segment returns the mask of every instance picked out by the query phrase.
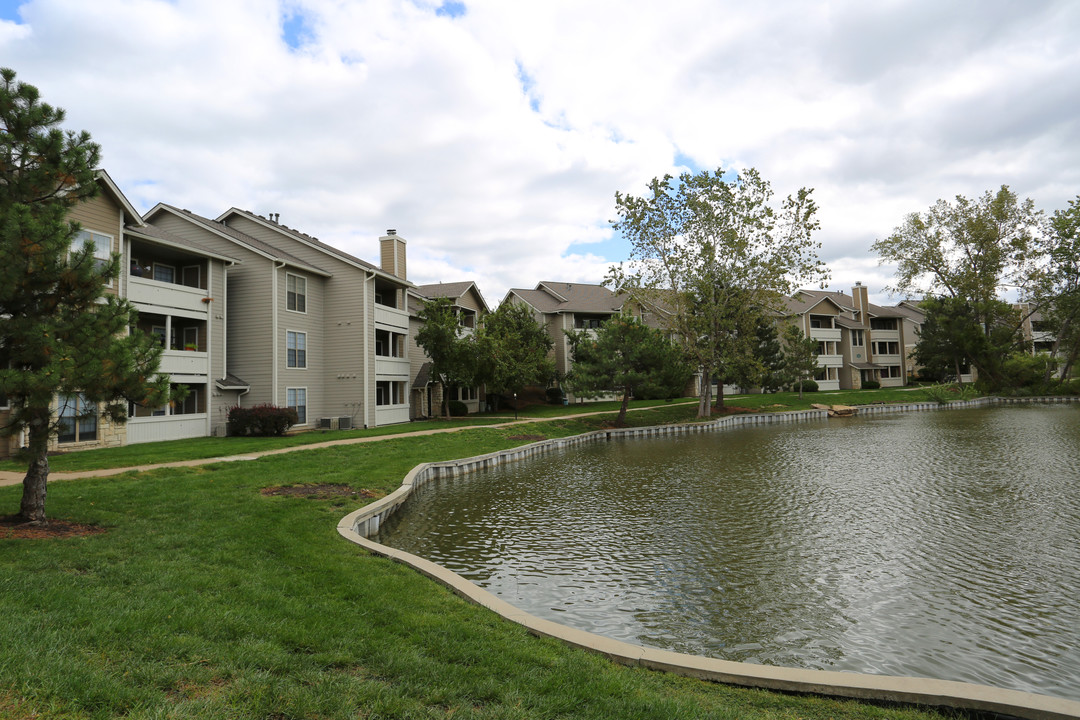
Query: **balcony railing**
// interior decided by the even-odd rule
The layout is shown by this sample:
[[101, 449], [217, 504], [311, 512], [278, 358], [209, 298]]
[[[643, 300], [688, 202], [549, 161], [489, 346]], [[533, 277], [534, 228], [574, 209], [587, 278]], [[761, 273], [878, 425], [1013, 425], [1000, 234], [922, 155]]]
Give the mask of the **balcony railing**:
[[810, 333], [810, 337], [816, 340], [823, 341], [840, 341], [842, 332], [840, 329], [828, 328], [811, 328]]
[[179, 309], [208, 315], [210, 303], [207, 299], [207, 291], [199, 288], [195, 288], [133, 276], [129, 276], [128, 287], [128, 299], [137, 304]]
[[400, 329], [406, 333], [408, 329], [408, 312], [382, 305], [375, 304], [375, 322], [382, 325]]
[[200, 375], [205, 376], [209, 374], [209, 356], [207, 352], [166, 350], [162, 354], [160, 368], [161, 372], [173, 375]]

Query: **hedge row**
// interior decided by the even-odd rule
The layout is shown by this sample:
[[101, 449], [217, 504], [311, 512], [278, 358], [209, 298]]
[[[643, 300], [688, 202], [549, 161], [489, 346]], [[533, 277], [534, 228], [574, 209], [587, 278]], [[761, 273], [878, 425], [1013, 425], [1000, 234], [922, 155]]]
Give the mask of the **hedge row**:
[[229, 408], [227, 418], [228, 434], [232, 436], [277, 436], [284, 435], [289, 428], [298, 422], [298, 416], [295, 409], [275, 406], [268, 404], [263, 404], [248, 408], [236, 406]]

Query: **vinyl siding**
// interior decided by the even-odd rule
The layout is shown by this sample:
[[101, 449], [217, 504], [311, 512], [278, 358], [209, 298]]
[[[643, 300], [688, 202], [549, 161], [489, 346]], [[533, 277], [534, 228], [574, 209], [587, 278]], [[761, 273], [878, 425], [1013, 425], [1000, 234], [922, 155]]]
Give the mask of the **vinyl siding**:
[[273, 371], [272, 295], [273, 261], [200, 226], [166, 211], [161, 211], [152, 218], [152, 222], [162, 229], [198, 243], [210, 250], [241, 260], [240, 264], [230, 267], [226, 275], [227, 290], [224, 307], [218, 306], [213, 309], [215, 317], [220, 314], [227, 315], [227, 371], [247, 382], [251, 388], [250, 392], [237, 398], [244, 407], [273, 402]]
[[[123, 221], [123, 208], [104, 192], [97, 196], [81, 202], [70, 210], [68, 214], [69, 219], [78, 222], [83, 229], [105, 234], [111, 237], [110, 253], [122, 253]], [[126, 274], [122, 264], [120, 277], [104, 290], [109, 294], [125, 291]]]
[[[354, 424], [374, 424], [375, 382], [373, 285], [365, 281], [369, 272], [321, 250], [307, 245], [283, 233], [234, 214], [227, 219], [229, 227], [266, 242], [298, 258], [332, 274], [332, 278], [324, 279], [295, 270], [288, 272], [307, 277], [310, 288], [315, 281], [323, 285], [321, 320], [322, 324], [322, 353], [318, 415], [313, 417], [335, 417], [347, 415], [353, 418]], [[314, 386], [308, 385], [309, 416], [315, 407], [312, 390]], [[368, 377], [364, 384], [365, 352], [369, 354], [367, 365]]]

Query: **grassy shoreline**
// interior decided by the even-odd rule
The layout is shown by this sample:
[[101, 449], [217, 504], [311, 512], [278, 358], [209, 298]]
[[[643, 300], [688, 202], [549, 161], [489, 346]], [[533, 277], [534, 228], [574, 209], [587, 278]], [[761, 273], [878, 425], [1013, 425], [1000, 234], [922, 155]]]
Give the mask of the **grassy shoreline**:
[[[917, 710], [729, 687], [616, 665], [601, 657], [531, 636], [522, 628], [470, 604], [404, 566], [365, 553], [336, 535], [339, 518], [369, 501], [349, 497], [314, 499], [262, 495], [264, 487], [312, 482], [343, 483], [377, 496], [392, 491], [414, 465], [522, 445], [527, 436], [561, 437], [590, 430], [606, 416], [593, 416], [379, 441], [273, 456], [251, 461], [134, 472], [49, 486], [49, 515], [105, 526], [104, 535], [50, 540], [0, 539], [0, 711], [0, 718], [223, 718], [927, 718], [940, 716]], [[677, 416], [683, 408], [663, 404], [633, 415], [635, 424]], [[0, 508], [17, 508], [19, 487], [0, 488]]]

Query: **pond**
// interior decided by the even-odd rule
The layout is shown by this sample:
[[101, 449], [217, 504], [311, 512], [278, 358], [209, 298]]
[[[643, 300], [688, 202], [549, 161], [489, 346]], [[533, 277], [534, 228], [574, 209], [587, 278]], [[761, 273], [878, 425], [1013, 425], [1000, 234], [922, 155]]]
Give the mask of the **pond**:
[[669, 438], [604, 442], [425, 486], [383, 527], [378, 541], [437, 562], [532, 614], [620, 640], [722, 659], [798, 667], [959, 680], [1080, 700], [1080, 404], [1016, 406], [893, 415], [746, 428]]

